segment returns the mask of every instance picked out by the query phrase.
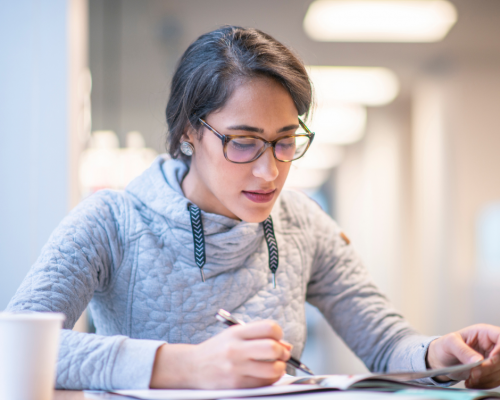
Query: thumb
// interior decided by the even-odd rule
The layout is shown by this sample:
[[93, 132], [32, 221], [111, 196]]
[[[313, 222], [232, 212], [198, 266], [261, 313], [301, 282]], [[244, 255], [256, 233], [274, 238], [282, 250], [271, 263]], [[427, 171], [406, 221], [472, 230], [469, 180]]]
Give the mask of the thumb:
[[499, 359], [500, 361], [500, 342], [498, 343], [497, 343], [493, 350], [490, 352], [489, 357], [490, 359], [494, 359], [496, 363]]
[[476, 362], [484, 359], [483, 355], [482, 355], [470, 347], [465, 343], [461, 337], [453, 341], [451, 348], [454, 356], [463, 364], [467, 364]]

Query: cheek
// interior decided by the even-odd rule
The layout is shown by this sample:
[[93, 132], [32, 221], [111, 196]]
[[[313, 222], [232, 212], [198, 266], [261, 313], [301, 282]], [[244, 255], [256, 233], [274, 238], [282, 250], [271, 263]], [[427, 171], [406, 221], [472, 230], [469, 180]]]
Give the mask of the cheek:
[[281, 185], [283, 185], [289, 173], [292, 164], [291, 162], [285, 163], [280, 162], [278, 165], [278, 169], [279, 173], [277, 180]]
[[217, 172], [217, 186], [220, 191], [219, 195], [231, 196], [239, 194], [245, 187], [246, 182], [248, 182], [251, 177], [251, 173], [248, 169], [236, 164], [228, 162], [227, 160], [223, 159], [223, 161], [219, 164]]
[[211, 138], [207, 138], [203, 137], [201, 142], [199, 142], [200, 150], [197, 165], [199, 172], [204, 178], [207, 183], [213, 178], [217, 178], [226, 167], [227, 161], [224, 157], [220, 141], [214, 140]]
[[206, 149], [205, 156], [201, 165], [201, 173], [208, 184], [210, 190], [217, 198], [224, 198], [238, 193], [242, 190], [245, 183], [248, 179], [248, 168], [244, 168], [240, 165], [229, 162], [224, 156], [219, 142], [217, 147], [212, 144]]

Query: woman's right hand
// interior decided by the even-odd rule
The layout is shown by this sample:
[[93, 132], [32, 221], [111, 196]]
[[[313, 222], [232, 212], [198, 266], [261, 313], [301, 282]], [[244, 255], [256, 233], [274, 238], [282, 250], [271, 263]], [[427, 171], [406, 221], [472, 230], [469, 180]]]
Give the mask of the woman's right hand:
[[286, 368], [286, 362], [290, 357], [291, 345], [281, 341], [283, 333], [279, 325], [272, 321], [265, 320], [244, 325], [233, 326], [197, 345], [175, 344], [165, 344], [158, 349], [153, 369], [150, 387], [155, 388], [182, 388], [221, 389], [255, 387], [273, 384], [284, 375]]

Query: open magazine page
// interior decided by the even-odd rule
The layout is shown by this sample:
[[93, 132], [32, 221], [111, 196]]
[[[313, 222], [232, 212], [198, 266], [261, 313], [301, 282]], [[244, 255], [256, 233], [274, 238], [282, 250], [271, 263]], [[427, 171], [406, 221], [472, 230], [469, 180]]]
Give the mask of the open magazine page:
[[362, 375], [329, 375], [308, 377], [296, 379], [292, 382], [295, 384], [318, 385], [319, 387], [342, 390], [359, 389], [364, 389], [390, 391], [395, 391], [412, 387], [419, 388], [426, 387], [419, 384], [407, 382], [398, 382], [382, 375], [368, 374], [364, 374]]
[[417, 387], [422, 386], [411, 382], [419, 379], [466, 372], [486, 361], [485, 359], [478, 362], [465, 365], [461, 365], [439, 369], [416, 372], [401, 372], [382, 374], [341, 375], [328, 375], [298, 378], [290, 381], [288, 383], [299, 384], [318, 385], [327, 388], [333, 388], [342, 390], [355, 389], [392, 389], [397, 390], [406, 387], [413, 386]]
[[[346, 390], [356, 383], [370, 378], [375, 375], [369, 374], [363, 374], [361, 375], [318, 375], [310, 377], [306, 377], [296, 378], [292, 380], [289, 384], [298, 384], [315, 385], [323, 387], [333, 388], [341, 390]], [[279, 383], [280, 381], [276, 382]]]
[[477, 363], [452, 367], [443, 369], [418, 372], [404, 372], [385, 374], [339, 375], [329, 375], [306, 377], [299, 378], [286, 375], [273, 385], [266, 387], [247, 389], [211, 390], [118, 390], [113, 393], [145, 400], [192, 400], [221, 399], [265, 396], [327, 390], [348, 390], [357, 389], [387, 391], [397, 391], [410, 388], [423, 388], [424, 386], [411, 383], [413, 380], [467, 371], [482, 363]]
[[325, 390], [321, 386], [315, 385], [308, 385], [281, 384], [263, 387], [247, 389], [206, 390], [161, 390], [157, 389], [143, 390], [118, 390], [113, 393], [145, 400], [194, 400], [217, 399], [234, 398], [251, 397], [292, 393], [297, 393], [315, 390]]

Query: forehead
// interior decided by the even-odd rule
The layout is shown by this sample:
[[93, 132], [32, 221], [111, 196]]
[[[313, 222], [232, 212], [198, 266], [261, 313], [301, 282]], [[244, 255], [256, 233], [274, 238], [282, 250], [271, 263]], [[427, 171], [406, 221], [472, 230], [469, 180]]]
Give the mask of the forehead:
[[214, 119], [220, 120], [224, 119], [226, 123], [244, 123], [254, 125], [270, 125], [297, 122], [298, 112], [291, 96], [288, 91], [280, 83], [273, 79], [269, 78], [257, 77], [259, 78], [246, 79], [235, 83], [232, 93], [223, 108], [212, 114]]

